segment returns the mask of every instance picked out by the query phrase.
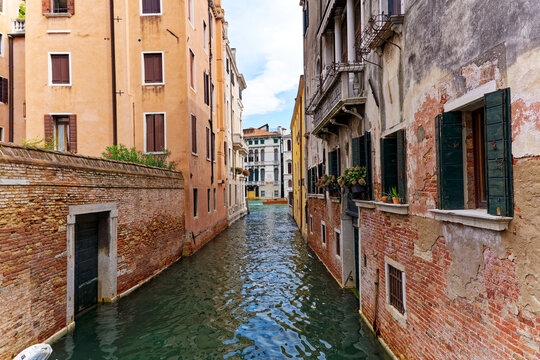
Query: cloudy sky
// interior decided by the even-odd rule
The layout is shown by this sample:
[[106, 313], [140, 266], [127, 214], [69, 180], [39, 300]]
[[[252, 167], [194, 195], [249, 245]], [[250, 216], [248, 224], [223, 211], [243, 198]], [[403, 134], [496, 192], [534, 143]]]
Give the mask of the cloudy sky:
[[302, 12], [298, 0], [222, 0], [222, 5], [225, 10], [225, 15], [229, 25], [229, 35], [231, 46], [237, 48], [237, 60], [240, 72], [244, 74], [248, 87], [243, 94], [244, 112], [244, 127], [258, 127], [267, 123], [274, 129], [279, 125], [289, 128], [300, 75], [302, 74], [303, 57], [302, 52]]

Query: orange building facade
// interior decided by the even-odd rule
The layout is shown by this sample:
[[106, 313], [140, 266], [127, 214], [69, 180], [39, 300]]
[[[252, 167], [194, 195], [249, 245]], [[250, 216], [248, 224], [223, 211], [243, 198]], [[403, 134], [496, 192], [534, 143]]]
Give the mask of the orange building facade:
[[196, 251], [227, 226], [227, 196], [223, 138], [225, 131], [223, 100], [223, 38], [224, 12], [219, 1], [184, 0], [180, 1], [158, 0], [92, 2], [67, 0], [64, 8], [57, 7], [63, 2], [27, 0], [26, 39], [30, 45], [26, 50], [26, 78], [27, 121], [25, 139], [34, 142], [45, 141], [59, 151], [68, 151], [100, 157], [108, 145], [119, 144], [144, 152], [159, 154], [165, 149], [171, 153], [169, 160], [177, 163], [176, 170], [184, 174], [185, 184], [186, 243], [184, 247], [189, 254]]

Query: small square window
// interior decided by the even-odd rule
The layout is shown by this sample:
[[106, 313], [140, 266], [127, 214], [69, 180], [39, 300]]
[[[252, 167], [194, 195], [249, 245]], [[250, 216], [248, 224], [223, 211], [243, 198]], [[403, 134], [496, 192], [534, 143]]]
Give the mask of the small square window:
[[250, 140], [249, 142], [248, 140], [248, 144], [251, 145], [254, 143]]
[[264, 144], [264, 140], [262, 140], [260, 142], [262, 146]]
[[277, 197], [279, 196], [279, 192], [280, 191], [276, 190], [274, 192], [274, 197], [278, 198]]
[[258, 145], [259, 141], [258, 143], [258, 140], [255, 140], [255, 145]]
[[387, 277], [388, 285], [387, 283], [388, 298], [389, 304], [392, 306], [402, 314], [406, 313], [405, 312], [404, 298], [403, 285], [403, 279], [404, 273], [400, 270], [389, 264], [387, 264], [387, 270], [388, 272]]
[[142, 14], [147, 15], [161, 15], [161, 0], [141, 0], [142, 2]]
[[144, 53], [143, 56], [144, 66], [143, 81], [145, 85], [158, 85], [163, 84], [164, 80], [163, 71], [163, 53]]
[[50, 54], [50, 85], [71, 85], [70, 62], [70, 54]]
[[165, 139], [165, 114], [145, 114], [146, 143], [146, 147], [145, 151], [150, 153], [163, 152], [166, 146]]
[[278, 143], [278, 139], [274, 139], [274, 143], [277, 144]]
[[265, 197], [265, 191], [261, 191], [261, 197]]

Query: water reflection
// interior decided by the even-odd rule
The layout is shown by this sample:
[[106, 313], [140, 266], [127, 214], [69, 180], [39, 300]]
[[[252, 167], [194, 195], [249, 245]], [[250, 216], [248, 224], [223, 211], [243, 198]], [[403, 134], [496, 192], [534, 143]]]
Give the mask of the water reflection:
[[309, 250], [287, 214], [287, 206], [266, 206], [251, 203], [251, 215], [239, 221], [197, 254], [174, 265], [151, 282], [116, 304], [101, 306], [78, 318], [75, 331], [54, 344], [53, 359], [115, 359], [286, 359], [295, 358], [318, 359], [385, 359], [383, 352], [369, 332], [364, 330], [356, 312], [356, 300], [350, 292], [340, 289], [324, 267]]

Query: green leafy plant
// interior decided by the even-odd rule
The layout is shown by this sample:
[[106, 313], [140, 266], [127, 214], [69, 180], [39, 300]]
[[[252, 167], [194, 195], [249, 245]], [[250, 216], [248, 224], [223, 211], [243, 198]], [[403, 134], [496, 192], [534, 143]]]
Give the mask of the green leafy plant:
[[327, 175], [325, 174], [317, 180], [316, 185], [319, 188], [324, 188], [333, 186], [337, 186], [338, 184], [336, 177], [333, 175]]
[[135, 147], [128, 149], [125, 145], [119, 144], [121, 145], [107, 147], [105, 152], [101, 155], [106, 159], [129, 162], [173, 170], [176, 168], [177, 164], [173, 161], [167, 161], [167, 158], [172, 154], [167, 150], [163, 148], [160, 154], [156, 154], [144, 153], [140, 151], [137, 151]]
[[400, 197], [396, 187], [392, 187], [390, 190], [390, 191], [387, 195], [390, 197], [394, 198], [398, 198]]
[[37, 139], [27, 139], [22, 142], [22, 145], [32, 147], [45, 149], [50, 150], [54, 150], [54, 146], [55, 142], [54, 140], [50, 140], [35, 138]]
[[247, 177], [251, 176], [250, 175], [250, 171], [246, 169], [244, 169], [243, 171], [242, 169], [242, 174]]
[[25, 17], [26, 5], [24, 4], [20, 4], [19, 8], [18, 19], [25, 19]]
[[241, 174], [243, 171], [243, 169], [239, 167], [236, 167], [235, 170], [236, 174]]
[[343, 174], [338, 179], [339, 185], [343, 188], [348, 188], [354, 185], [358, 185], [365, 186], [366, 184], [366, 167], [362, 166], [358, 166], [345, 169]]

